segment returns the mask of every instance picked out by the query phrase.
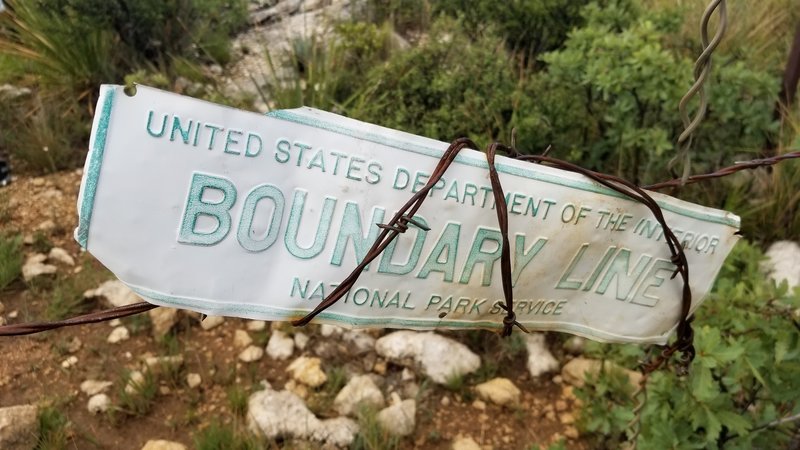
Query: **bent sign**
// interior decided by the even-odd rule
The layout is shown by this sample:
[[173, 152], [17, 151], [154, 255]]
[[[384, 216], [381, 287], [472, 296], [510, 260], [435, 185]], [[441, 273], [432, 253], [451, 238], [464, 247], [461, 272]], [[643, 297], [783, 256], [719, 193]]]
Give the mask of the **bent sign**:
[[[384, 222], [425, 184], [448, 144], [307, 108], [277, 111], [262, 116], [144, 87], [128, 97], [118, 85], [102, 87], [78, 203], [80, 219], [75, 238], [132, 289], [152, 303], [213, 314], [269, 320], [297, 319], [313, 309], [364, 257]], [[498, 157], [497, 163], [509, 213], [516, 318], [529, 329], [562, 331], [610, 342], [664, 343], [679, 321], [682, 281], [669, 279], [674, 269], [661, 227], [647, 208], [578, 174]], [[353, 327], [446, 328], [502, 328], [499, 232], [485, 154], [464, 149], [413, 218], [431, 230], [413, 227], [393, 241], [339, 302], [318, 316], [318, 321]], [[689, 263], [695, 308], [699, 305], [736, 240], [740, 220], [734, 215], [654, 193], [670, 226], [683, 243]]]

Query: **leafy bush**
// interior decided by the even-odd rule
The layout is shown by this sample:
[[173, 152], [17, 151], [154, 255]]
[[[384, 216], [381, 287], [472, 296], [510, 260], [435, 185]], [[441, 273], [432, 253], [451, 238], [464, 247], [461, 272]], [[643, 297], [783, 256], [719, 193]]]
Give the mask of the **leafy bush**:
[[[759, 268], [761, 250], [743, 241], [736, 247], [723, 268], [713, 291], [704, 305], [698, 309], [694, 327], [697, 356], [691, 366], [689, 377], [681, 378], [665, 371], [654, 373], [648, 386], [648, 400], [644, 410], [640, 448], [776, 448], [790, 439], [793, 423], [777, 424], [777, 420], [800, 413], [800, 379], [796, 376], [800, 368], [800, 288], [790, 293], [785, 283], [779, 286], [764, 277]], [[628, 383], [601, 377], [589, 380], [587, 386], [576, 392], [585, 404], [580, 423], [594, 437], [612, 445], [623, 440], [626, 423], [632, 417]], [[593, 343], [589, 348], [590, 353], [618, 361], [631, 367], [636, 359], [642, 357], [641, 349], [629, 346], [610, 348]]]
[[446, 141], [465, 135], [482, 142], [507, 136], [507, 126], [513, 112], [514, 94], [518, 80], [514, 60], [506, 54], [502, 41], [489, 35], [472, 38], [458, 28], [456, 21], [439, 18], [425, 42], [394, 57], [385, 64], [372, 70], [368, 77], [368, 89], [349, 113], [356, 118]]
[[[552, 144], [559, 155], [600, 171], [615, 173], [637, 183], [645, 183], [665, 178], [664, 168], [674, 155], [675, 142], [682, 128], [677, 111], [678, 102], [692, 82], [691, 77], [694, 56], [664, 46], [676, 21], [667, 14], [646, 15], [626, 6], [612, 5], [603, 9], [594, 4], [584, 9], [587, 25], [571, 32], [563, 48], [542, 56], [548, 67], [527, 87], [514, 123], [518, 126], [522, 142], [529, 143], [532, 150], [540, 150]], [[761, 148], [775, 128], [772, 111], [777, 91], [776, 76], [756, 71], [741, 63], [729, 64], [718, 55], [709, 91], [712, 100], [703, 125], [694, 137], [693, 172], [703, 172], [717, 167], [722, 161], [729, 162], [736, 154]]]
[[22, 248], [22, 241], [21, 236], [11, 236], [7, 234], [0, 234], [0, 292], [20, 276], [23, 261]]
[[581, 10], [590, 0], [565, 1], [561, 0], [518, 0], [506, 1], [501, 6], [494, 0], [439, 0], [432, 3], [434, 12], [447, 14], [453, 17], [463, 17], [467, 29], [480, 31], [488, 26], [502, 33], [502, 37], [511, 49], [517, 50], [527, 55], [535, 56], [541, 53], [559, 48], [571, 29], [582, 24]]

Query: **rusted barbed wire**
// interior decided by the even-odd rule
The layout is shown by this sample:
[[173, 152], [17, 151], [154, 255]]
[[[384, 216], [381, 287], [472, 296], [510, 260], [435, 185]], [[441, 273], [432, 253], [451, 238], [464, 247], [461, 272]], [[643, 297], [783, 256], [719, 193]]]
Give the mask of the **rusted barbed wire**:
[[[13, 324], [0, 326], [0, 336], [14, 336], [25, 335], [48, 331], [60, 328], [108, 321], [145, 312], [157, 306], [146, 302], [140, 302], [135, 304], [95, 312], [70, 318], [60, 321]], [[800, 150], [769, 158], [755, 159], [750, 161], [738, 162], [734, 165], [710, 173], [691, 176], [686, 180], [686, 184], [691, 184], [727, 176], [740, 171], [770, 166], [786, 160], [800, 158]], [[525, 155], [520, 155], [512, 148], [498, 146], [498, 150], [505, 149], [510, 156], [523, 161], [535, 162], [546, 162], [547, 158], [544, 154], [539, 156]], [[427, 228], [412, 218], [400, 216], [395, 222], [394, 228], [390, 228], [388, 231], [398, 233], [407, 228], [409, 224], [423, 228]], [[659, 190], [682, 185], [680, 179], [674, 179], [642, 187], [642, 189]], [[606, 175], [582, 169], [602, 177]], [[504, 199], [499, 204], [504, 203]]]
[[59, 321], [49, 322], [27, 323], [7, 325], [0, 327], [0, 336], [15, 336], [33, 334], [70, 326], [82, 325], [107, 321], [142, 313], [157, 307], [158, 306], [145, 302], [140, 302], [132, 304], [113, 308], [70, 318]]

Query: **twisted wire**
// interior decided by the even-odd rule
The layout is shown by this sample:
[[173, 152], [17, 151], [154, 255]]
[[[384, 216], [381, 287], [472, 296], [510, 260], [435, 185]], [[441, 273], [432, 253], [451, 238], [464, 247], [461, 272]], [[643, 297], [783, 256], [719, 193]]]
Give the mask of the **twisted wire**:
[[[691, 151], [693, 134], [699, 126], [706, 114], [708, 107], [708, 97], [705, 86], [711, 72], [712, 64], [712, 55], [720, 43], [727, 27], [727, 7], [726, 0], [712, 0], [704, 12], [701, 21], [701, 38], [702, 52], [695, 62], [693, 74], [695, 82], [679, 102], [679, 111], [684, 128], [678, 139], [679, 150], [676, 156], [668, 163], [671, 170], [678, 164], [683, 164], [681, 179], [685, 181], [689, 177], [691, 166]], [[718, 9], [719, 15], [719, 25], [713, 38], [709, 41], [709, 23], [712, 16]], [[699, 95], [699, 104], [694, 116], [690, 117], [688, 110], [689, 102]]]

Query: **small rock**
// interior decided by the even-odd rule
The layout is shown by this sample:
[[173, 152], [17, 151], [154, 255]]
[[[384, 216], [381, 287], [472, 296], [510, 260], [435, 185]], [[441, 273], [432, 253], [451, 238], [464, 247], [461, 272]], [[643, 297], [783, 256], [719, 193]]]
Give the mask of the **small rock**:
[[299, 383], [294, 380], [290, 380], [285, 384], [284, 389], [293, 393], [302, 399], [308, 399], [309, 391], [307, 386], [301, 383]]
[[134, 394], [138, 392], [145, 383], [145, 375], [139, 370], [130, 372], [128, 377], [128, 381], [124, 389], [125, 393], [130, 394]]
[[564, 343], [563, 347], [565, 351], [573, 355], [578, 355], [582, 354], [585, 346], [586, 340], [585, 338], [578, 336], [572, 336]]
[[293, 379], [310, 387], [315, 388], [320, 386], [327, 381], [327, 377], [325, 373], [321, 368], [321, 359], [314, 357], [299, 357], [288, 366], [286, 370], [292, 374]]
[[383, 408], [385, 400], [382, 393], [370, 376], [364, 375], [360, 375], [352, 378], [337, 395], [334, 401], [334, 407], [339, 414], [344, 415], [350, 415], [357, 412], [359, 405], [365, 405], [377, 408]]
[[407, 368], [404, 368], [401, 373], [401, 380], [405, 382], [408, 381], [413, 381], [416, 377], [415, 373], [411, 370]]
[[560, 422], [565, 425], [569, 425], [574, 424], [575, 420], [573, 415], [569, 413], [564, 413], [559, 416], [559, 418]]
[[7, 315], [9, 319], [16, 319], [18, 316], [18, 310], [14, 310], [10, 312]]
[[252, 344], [253, 340], [248, 333], [244, 330], [235, 330], [234, 335], [234, 347], [239, 348], [246, 348]]
[[73, 336], [67, 343], [66, 347], [67, 353], [75, 353], [79, 350], [80, 350], [83, 345], [83, 343], [77, 336]]
[[569, 426], [564, 429], [564, 436], [568, 438], [569, 439], [578, 439], [579, 437], [579, 433], [576, 427], [572, 426]]
[[[0, 99], [6, 101], [10, 101], [14, 100], [31, 95], [32, 91], [28, 88], [24, 87], [19, 87], [9, 84], [0, 85]], [[32, 183], [37, 180], [41, 180], [43, 185], [44, 181], [42, 178], [33, 178]], [[0, 7], [0, 12], [4, 11]]]
[[373, 351], [375, 346], [375, 338], [374, 338], [362, 330], [352, 330], [345, 332], [342, 336], [342, 340], [348, 344], [348, 348], [352, 354], [359, 355]]
[[107, 412], [111, 405], [111, 401], [107, 394], [100, 393], [92, 396], [89, 400], [87, 406], [90, 413], [95, 414]]
[[443, 407], [445, 407], [449, 406], [451, 402], [449, 397], [445, 395], [441, 398], [440, 403]]
[[471, 437], [459, 437], [452, 443], [451, 450], [482, 450], [481, 446], [476, 443]]
[[272, 359], [281, 360], [285, 360], [292, 356], [294, 349], [294, 342], [292, 338], [288, 336], [283, 332], [278, 330], [274, 330], [271, 335], [266, 349], [267, 353]]
[[41, 231], [47, 233], [55, 229], [56, 225], [54, 221], [52, 220], [46, 220], [42, 222], [36, 227], [36, 231]]
[[461, 376], [474, 371], [480, 367], [480, 358], [461, 343], [431, 332], [398, 331], [389, 334], [377, 340], [375, 347], [376, 352], [383, 357], [401, 363], [408, 359], [413, 359], [421, 368], [424, 373], [433, 381], [440, 384], [444, 384], [455, 376]]
[[785, 280], [788, 285], [790, 290], [800, 285], [800, 245], [791, 241], [780, 241], [772, 243], [765, 254], [766, 259], [763, 263], [762, 268], [775, 282], [779, 284]]
[[380, 411], [377, 416], [377, 420], [382, 429], [391, 435], [400, 436], [408, 436], [414, 432], [415, 424], [416, 402], [412, 399], [408, 399], [388, 407]]
[[533, 377], [537, 377], [545, 373], [557, 370], [559, 366], [558, 362], [545, 345], [545, 335], [541, 333], [531, 333], [524, 336], [526, 346], [528, 354], [527, 367], [529, 372]]
[[[596, 375], [603, 367], [603, 361], [578, 357], [568, 362], [562, 369], [562, 376], [565, 382], [577, 387], [582, 387], [588, 374]], [[631, 385], [634, 389], [638, 386], [642, 376], [641, 373], [623, 368], [610, 361], [605, 361], [605, 370], [619, 370], [627, 375]]]
[[28, 257], [22, 267], [22, 274], [25, 281], [28, 282], [38, 277], [46, 275], [52, 275], [56, 273], [57, 269], [55, 266], [46, 264], [42, 261], [46, 260], [46, 256], [42, 254], [35, 254]]
[[555, 410], [559, 412], [562, 412], [567, 410], [568, 406], [565, 400], [557, 400], [555, 403]]
[[179, 367], [183, 365], [184, 359], [182, 355], [176, 355], [172, 356], [160, 356], [162, 357], [150, 356], [143, 359], [146, 367], [151, 373], [156, 374], [160, 373], [166, 369], [170, 369]]
[[375, 362], [373, 366], [372, 371], [379, 375], [385, 375], [386, 372], [388, 368], [387, 363], [385, 360], [380, 360], [376, 362]]
[[130, 339], [130, 333], [128, 329], [124, 326], [120, 326], [113, 329], [107, 338], [107, 342], [111, 344], [116, 344], [123, 341]]
[[77, 357], [73, 355], [74, 356], [70, 356], [61, 363], [62, 368], [67, 369], [68, 369], [74, 366], [78, 363], [78, 359]]
[[302, 399], [290, 392], [286, 391], [278, 392], [268, 388], [251, 394], [248, 403], [248, 412], [247, 416], [248, 428], [253, 432], [272, 440], [280, 438], [307, 439], [324, 442], [333, 446], [346, 447], [352, 443], [358, 430], [357, 424], [352, 420], [345, 418], [330, 419], [322, 421], [309, 411]]
[[57, 247], [53, 247], [50, 251], [47, 257], [49, 261], [58, 263], [63, 264], [69, 266], [74, 266], [75, 262], [73, 258], [67, 251], [62, 248]]
[[306, 346], [307, 346], [310, 339], [307, 335], [301, 332], [296, 332], [294, 335], [294, 343], [296, 348], [301, 351], [305, 350]]
[[36, 445], [39, 432], [38, 411], [38, 407], [34, 405], [16, 405], [18, 406], [0, 407], [0, 448], [7, 450], [28, 450], [34, 448]]
[[186, 450], [186, 446], [180, 443], [171, 441], [163, 440], [149, 440], [144, 445], [141, 450]]
[[152, 325], [152, 336], [158, 339], [166, 335], [177, 323], [179, 319], [178, 314], [178, 310], [174, 308], [164, 307], [160, 307], [147, 311]]
[[208, 316], [203, 320], [201, 322], [201, 328], [206, 331], [210, 330], [222, 324], [225, 320], [224, 316]]
[[80, 384], [80, 390], [90, 397], [104, 392], [114, 384], [109, 381], [90, 380], [86, 380]]
[[111, 328], [115, 328], [120, 326], [124, 324], [123, 323], [120, 319], [114, 319], [110, 321], [109, 320], [108, 324]]
[[345, 330], [341, 327], [337, 326], [328, 324], [322, 324], [320, 327], [320, 332], [323, 337], [328, 337], [337, 336], [341, 335]]
[[246, 328], [248, 331], [259, 332], [257, 331], [262, 331], [266, 329], [266, 322], [264, 321], [256, 320], [252, 320], [247, 322]]
[[194, 388], [198, 387], [202, 383], [202, 379], [199, 373], [189, 373], [186, 377], [186, 382], [189, 388]]
[[127, 286], [119, 280], [111, 280], [103, 283], [96, 289], [87, 291], [83, 294], [85, 298], [104, 297], [110, 306], [116, 307], [128, 305], [144, 301]]
[[521, 392], [508, 378], [496, 378], [480, 384], [475, 388], [479, 396], [484, 399], [492, 402], [498, 405], [518, 404]]
[[482, 411], [486, 409], [486, 405], [485, 402], [476, 399], [472, 404], [473, 408], [477, 409]]
[[248, 363], [258, 361], [262, 358], [264, 354], [264, 350], [260, 347], [254, 345], [250, 345], [241, 352], [239, 353], [238, 358], [240, 361]]

